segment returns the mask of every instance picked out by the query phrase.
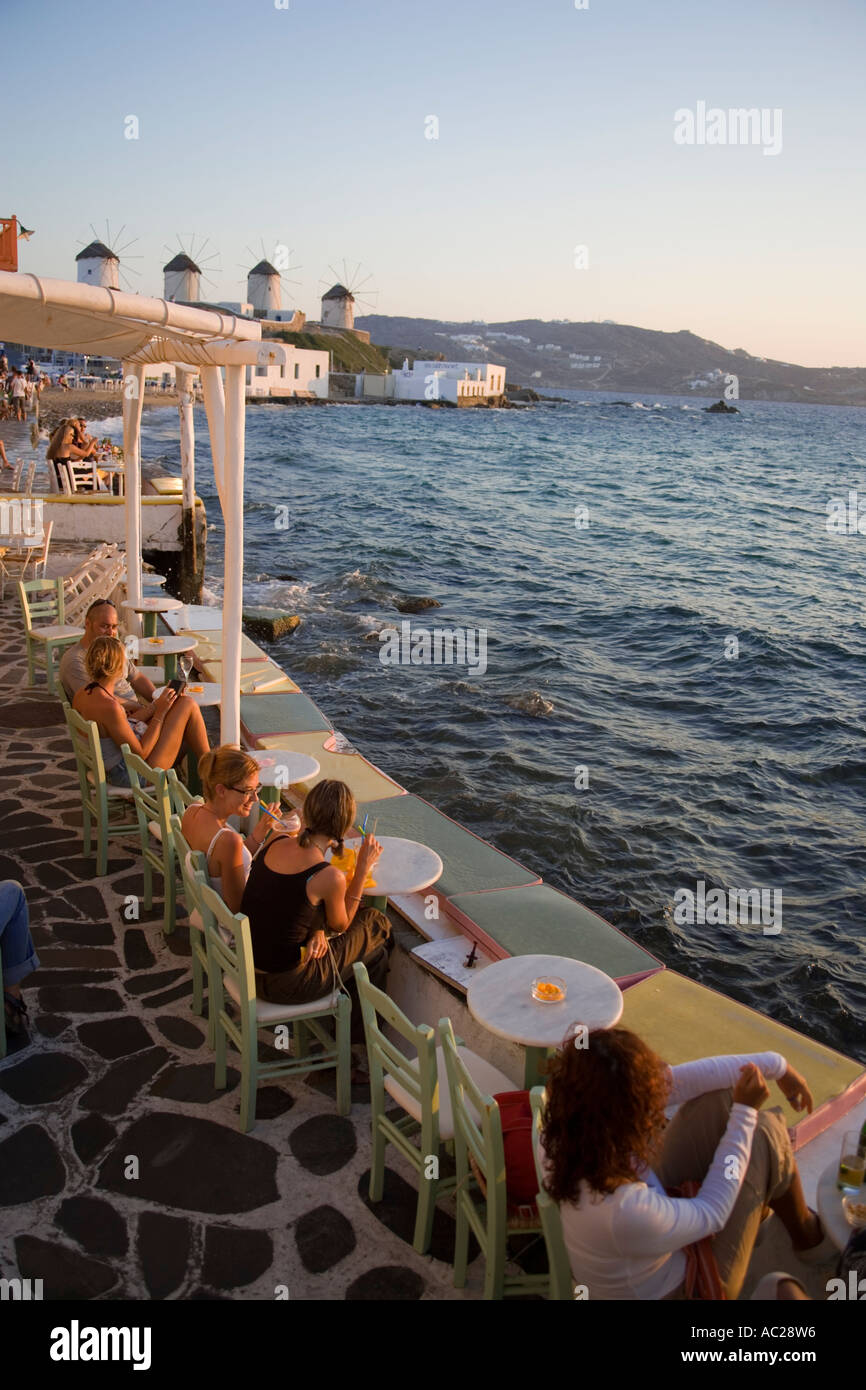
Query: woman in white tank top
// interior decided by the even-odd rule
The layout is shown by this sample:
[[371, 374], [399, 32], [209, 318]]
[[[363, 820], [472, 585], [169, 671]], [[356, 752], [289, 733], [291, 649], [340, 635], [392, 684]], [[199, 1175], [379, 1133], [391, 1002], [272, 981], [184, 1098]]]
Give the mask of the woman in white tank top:
[[[205, 852], [210, 884], [233, 913], [239, 910], [253, 858], [276, 823], [263, 815], [255, 828], [245, 839], [227, 823], [229, 816], [247, 817], [259, 796], [258, 764], [247, 754], [232, 746], [225, 746], [207, 752], [198, 763], [205, 802], [187, 807], [182, 820], [182, 831], [191, 849]], [[277, 803], [268, 808], [277, 816], [281, 812]]]

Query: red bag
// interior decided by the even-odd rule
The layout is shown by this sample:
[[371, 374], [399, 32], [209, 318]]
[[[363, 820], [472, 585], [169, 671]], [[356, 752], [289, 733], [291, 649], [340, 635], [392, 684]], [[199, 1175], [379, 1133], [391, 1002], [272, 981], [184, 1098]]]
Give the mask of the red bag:
[[497, 1103], [501, 1117], [506, 1173], [506, 1188], [509, 1207], [534, 1206], [539, 1188], [532, 1142], [532, 1128], [533, 1122], [529, 1090], [496, 1094], [493, 1098]]

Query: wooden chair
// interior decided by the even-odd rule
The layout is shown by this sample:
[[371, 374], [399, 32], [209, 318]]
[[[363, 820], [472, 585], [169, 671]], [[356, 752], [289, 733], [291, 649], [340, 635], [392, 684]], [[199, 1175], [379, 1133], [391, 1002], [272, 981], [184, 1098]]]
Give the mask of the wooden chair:
[[[181, 818], [188, 806], [196, 803], [201, 804], [203, 799], [201, 795], [192, 793], [179, 778], [175, 769], [171, 767], [166, 774], [172, 813]], [[148, 676], [151, 668], [148, 668]]]
[[[348, 1116], [351, 1106], [351, 1057], [350, 1038], [351, 1002], [342, 988], [317, 1001], [298, 1005], [273, 1004], [257, 998], [249, 924], [247, 916], [231, 913], [217, 893], [207, 884], [200, 889], [208, 960], [209, 1010], [215, 1029], [215, 1086], [220, 1089], [226, 1086], [226, 1043], [230, 1039], [241, 1055], [240, 1131], [249, 1132], [255, 1125], [255, 1100], [258, 1081], [336, 1067], [337, 1113]], [[291, 1027], [293, 1035], [293, 1052], [284, 1061], [264, 1063], [258, 1059], [258, 1028], [286, 1029], [278, 1037], [277, 1046], [281, 1049]], [[313, 1054], [306, 1051], [307, 1029], [325, 1050]], [[329, 1034], [319, 1021], [328, 1017], [334, 1021], [335, 1035]], [[229, 1014], [226, 995], [233, 1002], [238, 1015], [237, 1021]]]
[[28, 566], [32, 564], [34, 578], [38, 577], [38, 571], [41, 564], [44, 578], [46, 564], [54, 522], [50, 521], [43, 531], [41, 544], [37, 543], [10, 550], [3, 556], [3, 563], [7, 577], [12, 577], [16, 570], [21, 579], [25, 578]]
[[167, 784], [167, 773], [161, 769], [150, 767], [143, 759], [133, 753], [127, 743], [121, 749], [128, 772], [138, 820], [144, 869], [145, 909], [149, 912], [153, 901], [153, 868], [162, 875], [164, 890], [163, 934], [168, 934], [175, 929], [176, 873], [174, 848], [170, 825], [171, 805]]
[[[439, 1178], [440, 1146], [453, 1140], [454, 1130], [449, 1090], [442, 1048], [436, 1048], [434, 1031], [429, 1025], [414, 1026], [386, 994], [371, 984], [363, 962], [353, 966], [362, 1011], [369, 1063], [371, 1096], [372, 1153], [369, 1196], [373, 1203], [382, 1199], [386, 1148], [389, 1142], [411, 1163], [418, 1173], [419, 1192], [413, 1243], [416, 1252], [424, 1254], [430, 1246], [436, 1201], [455, 1190], [457, 1177]], [[460, 1048], [461, 1057], [481, 1088], [494, 1091], [514, 1089], [510, 1079], [468, 1049]], [[383, 1024], [400, 1035], [417, 1055], [410, 1059], [383, 1031]], [[398, 1119], [390, 1119], [385, 1109], [389, 1099], [396, 1102], [406, 1113]]]
[[[191, 850], [182, 832], [180, 816], [174, 812], [170, 817], [170, 828], [176, 860], [180, 867], [182, 877], [184, 897], [188, 914], [193, 980], [193, 997], [191, 1007], [197, 1015], [202, 1016], [204, 1012], [204, 982], [207, 976], [208, 964], [201, 896], [201, 888], [209, 883], [206, 855], [202, 852]], [[215, 1039], [213, 1013], [209, 1008], [208, 1029], [208, 1043], [213, 1048]]]
[[[52, 694], [58, 693], [54, 673], [54, 653], [61, 651], [82, 637], [85, 629], [65, 623], [63, 579], [48, 580], [44, 578], [38, 580], [18, 581], [18, 590], [26, 633], [29, 685], [35, 685], [35, 664], [38, 659], [45, 665], [48, 687]], [[30, 601], [30, 594], [42, 596]], [[34, 627], [34, 618], [38, 625]]]
[[533, 1119], [533, 1146], [539, 1189], [536, 1201], [547, 1250], [550, 1278], [549, 1299], [553, 1301], [574, 1301], [574, 1281], [563, 1233], [559, 1206], [546, 1191], [544, 1185], [545, 1175], [543, 1169], [539, 1139], [543, 1128], [543, 1116], [546, 1104], [546, 1092], [544, 1087], [538, 1086], [532, 1089], [530, 1096]]
[[[88, 857], [91, 853], [92, 825], [96, 826], [97, 840], [97, 877], [103, 877], [107, 871], [108, 840], [113, 837], [131, 837], [138, 828], [138, 820], [133, 803], [132, 789], [111, 786], [106, 779], [98, 729], [95, 722], [86, 720], [65, 701], [63, 711], [72, 741], [77, 765], [83, 812], [83, 854]], [[118, 810], [124, 813], [124, 819], [112, 818], [112, 812]]]
[[[506, 1294], [546, 1293], [550, 1285], [549, 1274], [505, 1275], [508, 1235], [541, 1231], [540, 1219], [508, 1218], [504, 1151], [500, 1113], [496, 1102], [476, 1085], [458, 1050], [450, 1019], [441, 1019], [439, 1033], [445, 1057], [453, 1113], [455, 1158], [457, 1170], [456, 1202], [457, 1206], [454, 1281], [456, 1287], [465, 1287], [470, 1229], [476, 1237], [486, 1261], [484, 1295], [485, 1299], [500, 1299]], [[473, 1185], [481, 1192], [480, 1204], [473, 1199]]]

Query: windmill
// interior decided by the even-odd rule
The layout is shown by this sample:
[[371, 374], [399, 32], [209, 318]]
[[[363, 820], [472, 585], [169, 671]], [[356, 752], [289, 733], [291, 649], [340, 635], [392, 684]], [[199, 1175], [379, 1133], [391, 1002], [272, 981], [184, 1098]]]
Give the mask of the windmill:
[[78, 282], [109, 288], [119, 289], [121, 280], [124, 288], [130, 292], [133, 288], [129, 276], [139, 277], [141, 272], [129, 263], [134, 260], [142, 260], [142, 255], [128, 255], [129, 249], [140, 240], [135, 236], [124, 241], [123, 237], [127, 230], [125, 224], [112, 236], [109, 223], [106, 219], [104, 238], [93, 224], [89, 225], [94, 238], [75, 256]]
[[366, 312], [374, 312], [379, 291], [372, 286], [372, 274], [365, 273], [360, 261], [352, 269], [344, 258], [342, 262], [342, 278], [334, 266], [329, 265], [331, 280], [320, 280], [320, 286], [330, 283], [330, 287], [321, 294], [322, 311], [321, 316], [321, 326], [341, 329], [353, 329], [355, 304], [361, 305]]
[[290, 285], [297, 286], [300, 282], [283, 274], [287, 270], [297, 270], [302, 267], [292, 264], [292, 250], [284, 243], [275, 241], [273, 252], [268, 256], [264, 240], [260, 240], [260, 258], [249, 245], [245, 249], [248, 257], [247, 266], [251, 266], [246, 275], [246, 299], [252, 304], [254, 313], [259, 317], [282, 316], [283, 286]]
[[184, 303], [197, 303], [201, 301], [201, 279], [210, 287], [214, 298], [217, 290], [216, 284], [209, 273], [220, 274], [219, 252], [215, 249], [208, 251], [209, 238], [202, 239], [196, 247], [196, 234], [178, 234], [176, 238], [177, 250], [166, 243], [164, 249], [171, 259], [163, 266], [164, 278], [164, 296], [166, 300]]

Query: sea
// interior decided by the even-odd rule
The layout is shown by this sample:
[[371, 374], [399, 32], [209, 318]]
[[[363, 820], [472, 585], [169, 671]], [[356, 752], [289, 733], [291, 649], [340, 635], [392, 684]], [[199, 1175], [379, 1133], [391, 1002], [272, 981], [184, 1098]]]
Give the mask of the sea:
[[[301, 616], [301, 627], [268, 649], [350, 742], [398, 782], [594, 910], [672, 967], [866, 1063], [866, 410], [741, 401], [737, 415], [707, 414], [695, 398], [576, 391], [526, 410], [478, 411], [340, 404], [306, 408], [254, 406], [246, 423], [245, 603], [275, 605]], [[471, 639], [463, 665], [387, 664], [389, 644], [377, 635], [406, 621], [411, 630], [465, 629]], [[208, 515], [207, 600], [221, 601], [223, 532], [202, 411], [197, 411], [197, 487]], [[143, 415], [143, 456], [178, 470], [177, 413], [159, 410]], [[730, 911], [730, 890], [761, 890], [765, 914]], [[408, 597], [433, 598], [440, 606], [410, 617], [396, 607]]]

